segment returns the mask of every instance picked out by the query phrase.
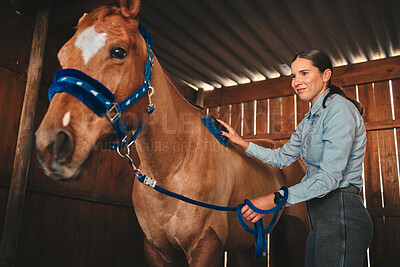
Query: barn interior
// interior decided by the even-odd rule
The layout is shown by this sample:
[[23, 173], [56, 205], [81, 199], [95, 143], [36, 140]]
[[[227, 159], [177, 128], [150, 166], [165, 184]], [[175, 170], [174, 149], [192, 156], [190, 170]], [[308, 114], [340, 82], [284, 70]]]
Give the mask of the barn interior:
[[[286, 143], [309, 108], [309, 104], [300, 102], [290, 85], [290, 66], [292, 58], [299, 52], [308, 48], [318, 48], [326, 52], [333, 61], [334, 71], [333, 83], [342, 87], [347, 94], [364, 105], [368, 141], [364, 169], [365, 186], [362, 193], [365, 204], [373, 219], [375, 235], [366, 258], [367, 266], [399, 266], [400, 230], [399, 154], [400, 149], [400, 0], [334, 0], [328, 1], [306, 0], [253, 0], [218, 1], [200, 0], [142, 0], [139, 21], [146, 26], [154, 41], [153, 50], [164, 69], [169, 73], [184, 97], [191, 103], [204, 109], [205, 113], [227, 121], [246, 139], [268, 138]], [[0, 228], [2, 233], [1, 256], [7, 257], [17, 266], [147, 266], [143, 253], [142, 234], [131, 204], [132, 175], [118, 155], [99, 146], [88, 162], [81, 179], [67, 183], [60, 183], [45, 176], [37, 161], [35, 148], [31, 145], [22, 161], [16, 157], [23, 123], [21, 116], [30, 76], [29, 70], [35, 49], [43, 49], [43, 64], [38, 80], [38, 96], [32, 116], [31, 134], [37, 128], [49, 105], [47, 91], [59, 66], [57, 52], [67, 40], [73, 36], [78, 21], [82, 14], [102, 5], [111, 4], [111, 0], [73, 0], [69, 1], [47, 0], [1, 0], [0, 13], [0, 88], [1, 94], [0, 131]], [[37, 48], [36, 35], [42, 36], [43, 46]], [[28, 136], [29, 140], [34, 143], [34, 136]]]

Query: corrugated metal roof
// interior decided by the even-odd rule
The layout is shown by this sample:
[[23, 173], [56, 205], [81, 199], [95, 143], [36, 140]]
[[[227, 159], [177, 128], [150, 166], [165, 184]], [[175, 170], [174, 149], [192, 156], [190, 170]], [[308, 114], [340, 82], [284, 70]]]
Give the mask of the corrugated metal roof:
[[[140, 20], [148, 29], [154, 40], [153, 49], [164, 68], [173, 75], [197, 88], [211, 89], [279, 77], [290, 73], [290, 63], [293, 56], [302, 50], [308, 48], [320, 48], [330, 56], [335, 66], [400, 55], [400, 0], [167, 0], [143, 0], [141, 4]], [[73, 35], [72, 27], [83, 13], [90, 11], [99, 5], [114, 2], [107, 0], [72, 0], [70, 1], [53, 1], [50, 24], [51, 29], [64, 32], [66, 27], [70, 29], [69, 33]]]
[[393, 56], [400, 54], [399, 36], [400, 32], [400, 1], [396, 0], [250, 0], [171, 0], [142, 1], [140, 18], [152, 35], [155, 41], [154, 49], [161, 63], [169, 72], [195, 86], [208, 89], [279, 77], [290, 73], [290, 62], [294, 55], [306, 48], [319, 48], [326, 52], [336, 66]]

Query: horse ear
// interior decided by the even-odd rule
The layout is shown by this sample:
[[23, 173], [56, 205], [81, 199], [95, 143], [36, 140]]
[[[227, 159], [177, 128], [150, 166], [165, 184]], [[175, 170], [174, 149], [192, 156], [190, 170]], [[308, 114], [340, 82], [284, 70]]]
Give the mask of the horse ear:
[[123, 16], [130, 18], [134, 18], [138, 15], [140, 7], [140, 0], [120, 0], [120, 9]]
[[78, 25], [79, 25], [84, 18], [88, 15], [88, 13], [84, 13], [80, 19], [79, 18]]

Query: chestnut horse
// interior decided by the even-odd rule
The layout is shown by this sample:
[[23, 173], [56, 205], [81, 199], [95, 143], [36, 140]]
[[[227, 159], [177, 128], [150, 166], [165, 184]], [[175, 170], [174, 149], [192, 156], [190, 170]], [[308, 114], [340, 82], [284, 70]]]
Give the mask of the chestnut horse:
[[[142, 172], [156, 180], [158, 185], [196, 200], [223, 206], [237, 206], [246, 198], [251, 198], [277, 191], [282, 185], [297, 182], [304, 174], [304, 170], [298, 162], [284, 170], [275, 169], [247, 156], [233, 145], [223, 146], [213, 137], [201, 121], [202, 111], [190, 105], [179, 93], [155, 57], [153, 60], [151, 84], [155, 91], [151, 98], [146, 94], [130, 108], [123, 119], [127, 124], [127, 129], [134, 130], [143, 125], [143, 130], [136, 140], [135, 145], [141, 163], [140, 168]], [[132, 193], [132, 202], [140, 225], [145, 235], [145, 253], [149, 263], [155, 266], [222, 266], [224, 249], [229, 251], [229, 266], [245, 266], [254, 265], [254, 237], [243, 230], [234, 213], [216, 211], [189, 204], [164, 195], [143, 184], [135, 182]], [[120, 7], [112, 6], [98, 8], [80, 19], [75, 34], [60, 50], [58, 56], [62, 68], [77, 69], [106, 86], [115, 96], [116, 101], [123, 100], [143, 84], [146, 65], [149, 55], [148, 45], [138, 30], [139, 1], [121, 1]], [[61, 92], [54, 95], [47, 112], [36, 134], [36, 143], [39, 159], [47, 175], [57, 179], [68, 180], [78, 176], [83, 166], [98, 142], [102, 141], [113, 129], [108, 118], [97, 115], [86, 105], [70, 94]], [[306, 223], [304, 206], [297, 205], [286, 209], [282, 219], [292, 217], [285, 225], [281, 240], [287, 249], [285, 257], [291, 258], [296, 266], [304, 260], [304, 234], [300, 240], [292, 233], [298, 229], [304, 231]], [[156, 105], [152, 115], [147, 116], [150, 100]], [[272, 215], [265, 215], [265, 221], [271, 220]], [[282, 263], [288, 260], [276, 259]], [[295, 244], [289, 244], [293, 240]]]

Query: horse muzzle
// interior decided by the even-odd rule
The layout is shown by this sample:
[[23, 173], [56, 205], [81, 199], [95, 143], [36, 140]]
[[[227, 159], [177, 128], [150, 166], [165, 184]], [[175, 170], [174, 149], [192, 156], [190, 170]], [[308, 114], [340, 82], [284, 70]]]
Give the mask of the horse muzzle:
[[74, 139], [71, 133], [65, 129], [56, 129], [44, 130], [40, 129], [36, 133], [36, 141], [37, 155], [38, 159], [48, 176], [58, 179], [69, 179], [74, 177], [78, 172], [78, 168], [71, 167], [72, 158], [75, 148]]

